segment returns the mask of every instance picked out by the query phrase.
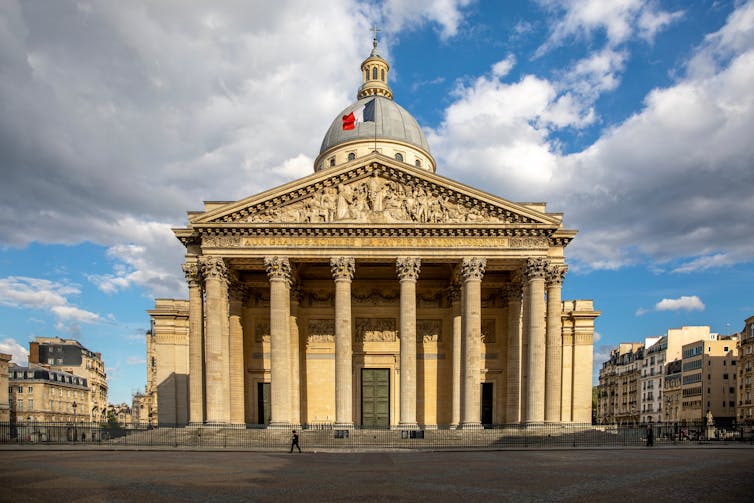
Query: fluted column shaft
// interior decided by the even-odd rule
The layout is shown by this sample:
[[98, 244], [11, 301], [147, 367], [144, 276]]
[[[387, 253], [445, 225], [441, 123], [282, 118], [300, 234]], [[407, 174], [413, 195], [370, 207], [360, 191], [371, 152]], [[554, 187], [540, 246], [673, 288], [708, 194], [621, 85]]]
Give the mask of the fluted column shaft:
[[507, 349], [507, 370], [506, 423], [519, 423], [521, 419], [521, 390], [522, 340], [521, 322], [522, 308], [522, 287], [519, 279], [515, 278], [513, 282], [508, 285], [505, 292], [508, 304], [508, 326]]
[[545, 270], [548, 264], [547, 259], [537, 258], [529, 258], [525, 267], [524, 273], [528, 286], [528, 320], [527, 320], [529, 340], [528, 349], [528, 355], [526, 419], [527, 423], [544, 423], [545, 395], [545, 318], [544, 285]]
[[229, 367], [230, 397], [230, 423], [239, 425], [245, 424], [245, 383], [242, 315], [244, 290], [237, 280], [230, 284], [229, 295], [229, 357], [230, 363]]
[[451, 427], [456, 427], [460, 424], [461, 410], [461, 380], [462, 358], [462, 324], [461, 293], [459, 284], [451, 285], [449, 293], [452, 315], [452, 364], [451, 387]]
[[475, 257], [463, 259], [461, 266], [461, 273], [463, 288], [463, 338], [462, 342], [463, 368], [463, 384], [460, 428], [481, 428], [480, 412], [480, 395], [481, 391], [480, 364], [481, 328], [481, 283], [486, 264], [486, 259]]
[[546, 272], [547, 304], [546, 333], [546, 364], [545, 387], [545, 422], [561, 422], [562, 365], [561, 290], [564, 276], [567, 270], [565, 266], [551, 265]]
[[201, 269], [197, 262], [184, 263], [183, 268], [189, 288], [189, 422], [193, 424], [200, 424], [204, 422], [204, 329], [203, 289]]
[[353, 426], [352, 398], [352, 352], [351, 285], [355, 268], [355, 261], [353, 257], [332, 257], [331, 262], [331, 270], [335, 283], [335, 400], [336, 410], [335, 427], [340, 428], [349, 428]]
[[396, 262], [396, 268], [400, 281], [400, 415], [399, 426], [408, 428], [417, 426], [416, 413], [416, 283], [420, 270], [420, 259], [413, 257], [399, 257]]
[[270, 342], [271, 376], [270, 390], [271, 398], [271, 427], [287, 427], [290, 423], [291, 402], [290, 397], [290, 333], [289, 329], [290, 301], [291, 269], [288, 259], [284, 257], [265, 257], [265, 263], [270, 283]]
[[228, 362], [227, 357], [228, 342], [227, 325], [228, 316], [227, 307], [227, 268], [222, 257], [207, 256], [202, 258], [202, 270], [205, 278], [206, 302], [205, 370], [206, 384], [206, 422], [211, 423], [229, 423], [228, 405], [228, 395], [226, 387]]
[[300, 367], [298, 315], [298, 311], [300, 300], [300, 285], [292, 290], [289, 328], [290, 326], [290, 341], [291, 349], [290, 353], [291, 359], [290, 367], [291, 371], [291, 420], [294, 425], [301, 425], [300, 396]]

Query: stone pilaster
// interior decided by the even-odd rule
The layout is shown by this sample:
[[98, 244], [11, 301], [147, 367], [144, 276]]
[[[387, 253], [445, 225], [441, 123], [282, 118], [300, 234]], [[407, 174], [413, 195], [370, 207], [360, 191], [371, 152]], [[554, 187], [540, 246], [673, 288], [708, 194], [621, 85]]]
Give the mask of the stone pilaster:
[[298, 320], [298, 311], [302, 294], [300, 284], [292, 286], [291, 295], [291, 300], [290, 319], [289, 323], [290, 329], [291, 361], [290, 363], [291, 373], [291, 397], [292, 403], [291, 420], [294, 425], [301, 425], [301, 411], [300, 407], [301, 403], [300, 392], [300, 346]]
[[526, 300], [528, 304], [526, 325], [528, 325], [528, 357], [526, 419], [527, 423], [538, 424], [544, 422], [545, 396], [545, 321], [544, 280], [548, 262], [545, 258], [528, 258], [524, 270], [524, 276], [528, 286], [528, 296]]
[[462, 351], [463, 379], [461, 417], [461, 423], [458, 427], [472, 429], [481, 427], [480, 412], [480, 388], [481, 384], [480, 375], [481, 315], [481, 283], [486, 265], [486, 259], [477, 257], [463, 259], [461, 266], [461, 274], [463, 289], [463, 330]]
[[204, 277], [206, 292], [205, 308], [206, 318], [205, 354], [206, 423], [228, 423], [230, 419], [228, 405], [228, 390], [226, 386], [228, 382], [227, 365], [228, 336], [227, 332], [228, 322], [227, 301], [228, 291], [227, 268], [223, 258], [214, 256], [203, 256], [200, 263]]
[[396, 269], [400, 282], [400, 417], [399, 426], [403, 428], [417, 428], [416, 415], [416, 283], [420, 270], [421, 263], [419, 258], [411, 257], [399, 257], [396, 261]]
[[546, 422], [561, 422], [562, 376], [562, 329], [561, 316], [562, 312], [561, 295], [562, 283], [568, 267], [561, 265], [551, 265], [546, 271], [547, 305], [546, 332], [545, 417]]
[[189, 423], [194, 424], [202, 424], [205, 418], [204, 413], [205, 408], [204, 397], [204, 339], [203, 278], [200, 265], [196, 262], [187, 262], [182, 266], [189, 289]]
[[451, 307], [452, 315], [452, 362], [451, 385], [451, 428], [457, 428], [460, 423], [461, 412], [461, 391], [462, 347], [462, 321], [461, 298], [461, 288], [459, 283], [453, 282], [448, 291], [448, 296]]
[[516, 275], [513, 280], [505, 289], [504, 293], [507, 300], [508, 321], [507, 352], [507, 370], [506, 379], [507, 383], [506, 408], [506, 423], [521, 423], [521, 399], [522, 335], [521, 325], [522, 309], [522, 286], [520, 277]]
[[340, 429], [353, 427], [352, 396], [352, 338], [351, 327], [352, 323], [351, 314], [351, 284], [355, 270], [355, 261], [353, 257], [332, 257], [330, 263], [335, 285], [335, 392], [336, 414], [335, 426]]
[[230, 388], [229, 392], [230, 406], [230, 423], [238, 425], [245, 424], [245, 369], [243, 348], [244, 341], [242, 313], [245, 294], [245, 287], [234, 277], [229, 286], [229, 376]]
[[290, 332], [289, 327], [291, 271], [290, 263], [286, 257], [272, 256], [263, 258], [270, 283], [270, 347], [271, 369], [270, 379], [271, 405], [271, 417], [270, 426], [282, 428], [290, 425], [291, 400], [290, 393]]

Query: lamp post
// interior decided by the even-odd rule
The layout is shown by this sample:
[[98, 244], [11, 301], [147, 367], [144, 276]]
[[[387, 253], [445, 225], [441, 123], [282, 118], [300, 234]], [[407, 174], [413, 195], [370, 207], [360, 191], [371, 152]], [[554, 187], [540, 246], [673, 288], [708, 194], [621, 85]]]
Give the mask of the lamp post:
[[73, 441], [75, 442], [77, 439], [77, 427], [76, 423], [77, 417], [76, 412], [78, 404], [76, 403], [75, 399], [71, 405], [73, 409], [74, 421], [74, 432]]

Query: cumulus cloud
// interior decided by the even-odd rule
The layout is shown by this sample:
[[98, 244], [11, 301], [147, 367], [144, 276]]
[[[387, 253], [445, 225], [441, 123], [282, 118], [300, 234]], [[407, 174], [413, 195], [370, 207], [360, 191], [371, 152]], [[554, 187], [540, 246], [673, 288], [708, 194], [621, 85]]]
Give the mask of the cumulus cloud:
[[20, 366], [25, 366], [28, 362], [28, 350], [12, 338], [6, 338], [0, 341], [0, 353], [11, 354], [11, 361]]
[[699, 297], [695, 295], [684, 296], [674, 299], [665, 298], [656, 303], [652, 309], [642, 308], [638, 308], [636, 312], [636, 316], [642, 316], [652, 311], [704, 311], [705, 307], [706, 307]]
[[676, 299], [663, 299], [656, 304], [655, 309], [658, 311], [675, 311], [679, 310], [692, 311], [704, 311], [705, 306], [698, 296], [694, 295], [692, 296], [682, 296]]
[[383, 4], [381, 13], [389, 31], [396, 33], [402, 30], [408, 30], [415, 29], [428, 21], [439, 25], [441, 39], [447, 39], [456, 35], [463, 20], [463, 8], [470, 4], [472, 0], [386, 0]]
[[77, 307], [69, 303], [68, 296], [80, 293], [80, 289], [75, 286], [38, 278], [34, 278], [15, 276], [11, 276], [4, 278], [0, 278], [0, 304], [16, 308], [35, 309], [51, 313], [62, 323], [66, 322], [79, 323], [95, 323], [103, 320], [98, 314]]
[[654, 2], [646, 0], [614, 0], [610, 1], [598, 0], [538, 0], [550, 12], [553, 19], [550, 38], [536, 51], [540, 55], [572, 38], [581, 39], [591, 39], [596, 32], [604, 33], [609, 47], [615, 47], [636, 36], [651, 42], [658, 31], [682, 16], [682, 12], [670, 12], [658, 10]]

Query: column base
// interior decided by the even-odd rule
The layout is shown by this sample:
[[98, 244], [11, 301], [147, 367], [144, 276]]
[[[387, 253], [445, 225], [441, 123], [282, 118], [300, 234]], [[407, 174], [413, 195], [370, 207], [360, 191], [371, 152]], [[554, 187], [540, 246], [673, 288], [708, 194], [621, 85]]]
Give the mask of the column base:
[[404, 423], [399, 423], [397, 427], [397, 429], [402, 430], [416, 430], [420, 429], [418, 423], [414, 422], [406, 422]]
[[483, 429], [481, 422], [462, 422], [457, 428], [457, 429], [462, 430], [479, 430]]
[[337, 422], [333, 424], [333, 429], [336, 430], [350, 430], [354, 429], [354, 424], [352, 423], [337, 423]]
[[289, 423], [285, 422], [271, 422], [267, 427], [267, 429], [291, 429], [292, 427], [293, 426]]
[[458, 429], [459, 425], [458, 423], [452, 423], [448, 425], [448, 428], [452, 430], [457, 429]]

